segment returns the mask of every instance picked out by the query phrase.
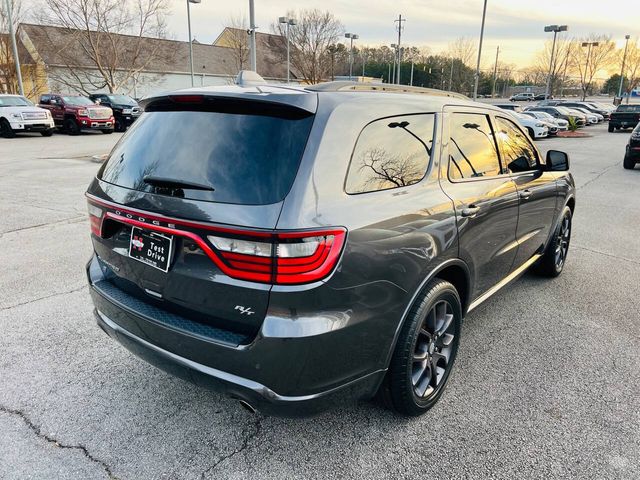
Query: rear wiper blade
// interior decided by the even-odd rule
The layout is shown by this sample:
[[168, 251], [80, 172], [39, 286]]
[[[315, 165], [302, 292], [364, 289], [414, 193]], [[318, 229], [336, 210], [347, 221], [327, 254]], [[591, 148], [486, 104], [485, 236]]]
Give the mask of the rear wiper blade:
[[143, 181], [148, 184], [159, 187], [164, 188], [185, 189], [189, 189], [211, 191], [215, 190], [212, 186], [190, 181], [173, 179], [164, 177], [149, 175], [143, 176]]

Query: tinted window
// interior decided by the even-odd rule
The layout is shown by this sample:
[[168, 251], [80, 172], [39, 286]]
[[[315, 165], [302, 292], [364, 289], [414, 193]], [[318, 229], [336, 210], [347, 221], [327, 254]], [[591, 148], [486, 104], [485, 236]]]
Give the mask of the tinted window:
[[[99, 177], [104, 181], [136, 190], [225, 203], [246, 204], [269, 204], [281, 201], [288, 192], [295, 177], [314, 117], [306, 112], [293, 118], [280, 116], [226, 113], [210, 111], [153, 111], [144, 114], [114, 148]], [[186, 187], [167, 189], [157, 183], [149, 184], [152, 178], [200, 185], [210, 187], [204, 190]]]
[[496, 120], [496, 133], [503, 161], [509, 172], [514, 173], [533, 170], [538, 167], [537, 157], [535, 150], [528, 140], [525, 134], [511, 121], [503, 118], [498, 117]]
[[95, 104], [91, 100], [85, 97], [79, 96], [66, 96], [62, 97], [65, 103], [64, 104], [78, 106], [91, 105]]
[[345, 187], [347, 193], [355, 194], [401, 187], [417, 183], [425, 176], [429, 163], [434, 132], [434, 114], [425, 114], [388, 118], [375, 121], [366, 126], [358, 138], [350, 164]]
[[617, 111], [620, 112], [640, 112], [640, 105], [621, 105], [617, 107]]
[[494, 136], [487, 116], [480, 114], [465, 114], [460, 113], [452, 115], [450, 126], [449, 159], [449, 177], [454, 180], [458, 179], [497, 176], [501, 173]]

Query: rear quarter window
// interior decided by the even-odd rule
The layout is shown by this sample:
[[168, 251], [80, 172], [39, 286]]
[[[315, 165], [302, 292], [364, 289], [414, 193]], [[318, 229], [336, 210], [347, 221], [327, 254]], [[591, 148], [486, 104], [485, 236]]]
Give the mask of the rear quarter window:
[[380, 119], [368, 124], [359, 135], [352, 156], [345, 183], [345, 191], [350, 194], [357, 194], [404, 187], [418, 183], [425, 175], [429, 166], [434, 135], [435, 114], [416, 114]]

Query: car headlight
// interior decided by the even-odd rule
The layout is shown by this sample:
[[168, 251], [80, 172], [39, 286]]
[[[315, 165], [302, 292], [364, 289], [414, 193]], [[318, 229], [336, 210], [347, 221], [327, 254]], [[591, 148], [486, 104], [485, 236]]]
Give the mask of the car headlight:
[[12, 112], [11, 117], [18, 119], [22, 119], [23, 118], [21, 113], [13, 113]]
[[635, 140], [640, 140], [640, 131], [635, 131], [631, 133], [631, 138]]
[[542, 123], [536, 123], [535, 126], [538, 127], [544, 127], [544, 124]]
[[78, 115], [81, 116], [88, 116], [88, 110], [86, 109], [79, 109], [78, 111]]
[[126, 108], [122, 110], [122, 113], [125, 114], [130, 114], [132, 113], [132, 109], [128, 108]]

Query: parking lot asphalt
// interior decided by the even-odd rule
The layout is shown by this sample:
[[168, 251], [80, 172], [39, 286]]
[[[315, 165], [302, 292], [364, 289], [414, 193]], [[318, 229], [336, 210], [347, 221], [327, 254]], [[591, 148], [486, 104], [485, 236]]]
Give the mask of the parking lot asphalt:
[[107, 152], [121, 135], [25, 136], [0, 142], [0, 479], [252, 479], [325, 478], [640, 479], [640, 273], [640, 166], [633, 171], [623, 170], [621, 163], [629, 133], [607, 133], [605, 124], [585, 129], [593, 137], [578, 139], [548, 139], [537, 142], [541, 150], [560, 149], [569, 152], [578, 190], [572, 245], [564, 273], [552, 282], [527, 274], [467, 316], [455, 370], [443, 398], [428, 414], [416, 419], [401, 418], [369, 402], [343, 406], [313, 418], [292, 420], [250, 414], [233, 401], [181, 381], [144, 363], [105, 336], [95, 325], [83, 268], [91, 252], [84, 191], [98, 167], [89, 157]]

